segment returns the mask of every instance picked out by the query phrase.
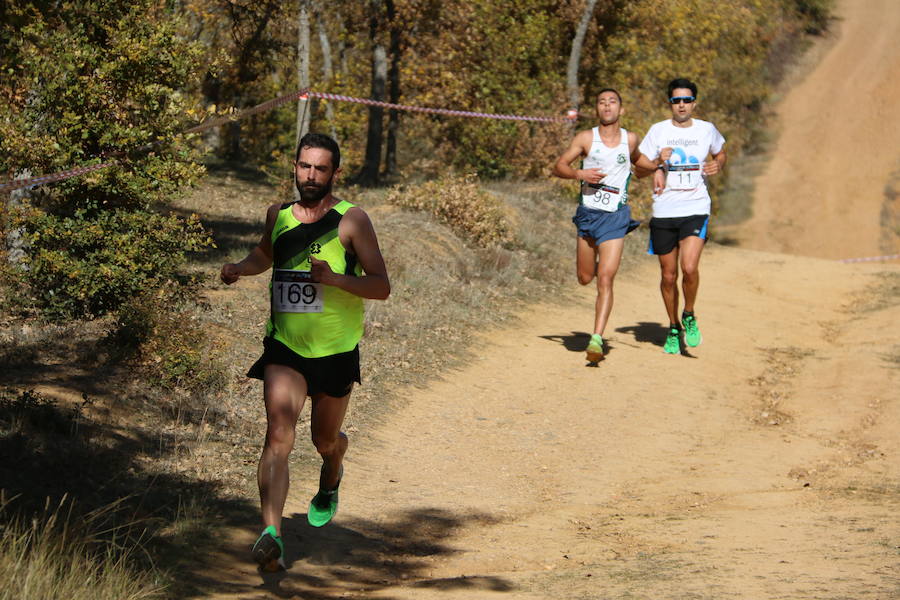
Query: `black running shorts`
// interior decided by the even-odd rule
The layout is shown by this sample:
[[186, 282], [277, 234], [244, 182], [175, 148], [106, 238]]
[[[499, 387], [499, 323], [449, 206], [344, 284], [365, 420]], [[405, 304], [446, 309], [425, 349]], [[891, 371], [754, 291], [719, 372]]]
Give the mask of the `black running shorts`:
[[670, 253], [682, 239], [692, 236], [697, 236], [706, 241], [709, 215], [692, 215], [694, 216], [663, 218], [652, 218], [649, 223], [650, 235], [648, 254], [662, 255]]
[[265, 367], [270, 364], [275, 364], [287, 366], [297, 371], [306, 379], [308, 388], [307, 393], [310, 396], [323, 393], [332, 397], [343, 397], [350, 393], [354, 382], [361, 383], [360, 363], [358, 346], [351, 351], [319, 358], [307, 358], [299, 355], [284, 344], [274, 338], [267, 337], [263, 338], [264, 352], [248, 371], [247, 377], [264, 380]]

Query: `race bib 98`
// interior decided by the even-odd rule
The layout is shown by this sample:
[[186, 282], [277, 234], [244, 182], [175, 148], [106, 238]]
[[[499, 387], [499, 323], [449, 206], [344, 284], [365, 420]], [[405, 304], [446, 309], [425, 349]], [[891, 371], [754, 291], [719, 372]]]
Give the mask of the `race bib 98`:
[[682, 164], [671, 164], [668, 168], [666, 187], [673, 190], [691, 190], [695, 189], [700, 185], [702, 176], [702, 165], [698, 163], [684, 163]]
[[321, 313], [324, 307], [322, 284], [310, 281], [310, 272], [285, 269], [275, 269], [273, 273], [272, 288], [273, 307], [275, 312], [288, 313]]
[[620, 207], [621, 191], [619, 188], [601, 183], [595, 184], [590, 184], [585, 181], [582, 185], [582, 203], [586, 206], [590, 208], [602, 210], [609, 212], [615, 212]]

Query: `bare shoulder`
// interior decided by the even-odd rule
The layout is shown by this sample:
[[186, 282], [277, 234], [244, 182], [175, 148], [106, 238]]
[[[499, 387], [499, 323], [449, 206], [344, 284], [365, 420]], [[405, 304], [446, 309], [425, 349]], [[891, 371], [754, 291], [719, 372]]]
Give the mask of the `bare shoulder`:
[[629, 146], [633, 151], [638, 145], [639, 141], [638, 137], [636, 133], [632, 131], [627, 131], [627, 137]]
[[361, 207], [354, 205], [344, 213], [344, 217], [341, 221], [341, 227], [350, 234], [372, 230], [373, 226], [369, 216]]
[[586, 129], [577, 132], [573, 141], [573, 143], [577, 143], [583, 146], [590, 146], [593, 141], [593, 129]]
[[266, 214], [267, 220], [272, 219], [276, 216], [283, 206], [283, 203], [272, 203], [267, 209]]

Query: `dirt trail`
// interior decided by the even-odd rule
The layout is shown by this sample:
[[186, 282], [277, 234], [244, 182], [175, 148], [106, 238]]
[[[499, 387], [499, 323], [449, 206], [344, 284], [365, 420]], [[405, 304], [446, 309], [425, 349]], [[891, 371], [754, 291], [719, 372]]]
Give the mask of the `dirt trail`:
[[[582, 356], [593, 303], [593, 289], [570, 289], [577, 299], [533, 307], [514, 326], [484, 334], [470, 365], [408, 390], [377, 429], [353, 436], [337, 520], [319, 531], [305, 524], [306, 505], [316, 481], [293, 480], [284, 525], [289, 569], [281, 574], [259, 575], [246, 560], [255, 531], [236, 531], [217, 558], [218, 569], [203, 574], [216, 598], [331, 598], [452, 599], [509, 598], [900, 599], [900, 397], [900, 307], [895, 294], [900, 265], [856, 264], [710, 245], [705, 254], [698, 312], [705, 342], [685, 356], [664, 355], [657, 268], [652, 259], [619, 277], [609, 335], [611, 354], [597, 367], [586, 366]], [[754, 219], [740, 232], [743, 246], [831, 258], [878, 254], [883, 189], [900, 156], [893, 136], [900, 128], [900, 5], [894, 0], [841, 2], [841, 37], [820, 65], [785, 101], [781, 112], [784, 129], [771, 165], [759, 182]], [[853, 211], [842, 210], [844, 197], [852, 198]], [[790, 190], [790, 197], [773, 195], [766, 190]]]
[[580, 290], [579, 302], [535, 307], [511, 329], [488, 333], [472, 365], [408, 393], [409, 400], [348, 456], [341, 512], [332, 525], [316, 531], [305, 524], [306, 503], [315, 481], [296, 481], [287, 508], [288, 572], [260, 577], [244, 561], [252, 532], [240, 532], [213, 577], [233, 590], [221, 597], [372, 598], [899, 598], [900, 474], [898, 431], [900, 370], [885, 357], [896, 356], [896, 330], [900, 306], [853, 313], [844, 307], [886, 268], [898, 276], [900, 268], [852, 265], [711, 246], [705, 258], [702, 322], [705, 342], [682, 358], [662, 353], [655, 266], [649, 262], [619, 282], [608, 358], [594, 369], [582, 360], [586, 338], [577, 331], [591, 319], [592, 291]]
[[900, 234], [884, 222], [885, 188], [892, 176], [900, 179], [900, 144], [896, 143], [900, 126], [900, 3], [895, 0], [844, 0], [838, 4], [837, 41], [819, 64], [800, 84], [791, 89], [778, 108], [779, 137], [770, 162], [756, 181], [752, 219], [737, 230], [736, 237], [742, 247], [837, 259], [900, 253]]

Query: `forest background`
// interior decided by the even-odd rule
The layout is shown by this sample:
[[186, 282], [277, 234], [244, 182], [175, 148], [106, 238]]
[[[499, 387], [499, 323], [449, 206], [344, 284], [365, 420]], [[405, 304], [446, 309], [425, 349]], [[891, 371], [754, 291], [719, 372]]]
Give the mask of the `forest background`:
[[[677, 75], [699, 82], [700, 117], [714, 122], [727, 138], [733, 163], [760, 151], [766, 140], [766, 107], [773, 90], [809, 38], [827, 29], [830, 0], [744, 0], [728, 3], [699, 0], [504, 0], [489, 2], [420, 0], [316, 1], [140, 0], [128, 3], [99, 0], [40, 2], [13, 0], [0, 6], [0, 170], [4, 181], [117, 159], [115, 166], [29, 191], [16, 191], [0, 206], [3, 345], [0, 353], [3, 369], [24, 369], [63, 326], [95, 327], [99, 334], [86, 351], [130, 368], [132, 384], [156, 387], [167, 416], [204, 413], [215, 400], [233, 392], [215, 339], [182, 326], [196, 310], [202, 278], [191, 262], [214, 251], [216, 229], [179, 203], [209, 172], [248, 174], [286, 200], [291, 194], [290, 165], [299, 129], [328, 132], [341, 142], [347, 183], [378, 190], [393, 185], [388, 201], [409, 208], [426, 209], [490, 257], [483, 265], [507, 265], [514, 251], [527, 251], [491, 188], [498, 181], [542, 180], [573, 132], [571, 124], [452, 118], [321, 101], [292, 103], [194, 135], [182, 132], [208, 119], [231, 115], [300, 88], [414, 105], [522, 115], [563, 116], [570, 107], [580, 109], [579, 128], [592, 126], [594, 94], [603, 87], [616, 87], [624, 96], [624, 126], [640, 133], [665, 116], [665, 84]], [[70, 438], [88, 403], [64, 410], [28, 389], [4, 390], [1, 435], [9, 456], [45, 456], [50, 473], [58, 441], [35, 441], [33, 427]], [[4, 546], [4, 565], [19, 568], [33, 547], [28, 531], [14, 528], [64, 498], [64, 488], [29, 490], [27, 474], [3, 468], [4, 543], [17, 539], [24, 545]], [[121, 559], [133, 545], [116, 538], [122, 511], [105, 508], [129, 495], [123, 490], [80, 499], [79, 513], [96, 516], [86, 533], [88, 564], [112, 555], [112, 565], [138, 563], [150, 573], [156, 559]], [[180, 504], [152, 527], [138, 520], [156, 545], [140, 543], [150, 557], [171, 550], [172, 524], [185, 510]], [[647, 194], [635, 194], [637, 217], [648, 217]], [[715, 182], [718, 198], [728, 198], [728, 174]], [[416, 198], [437, 197], [443, 206], [424, 206]], [[28, 338], [26, 331], [44, 330], [44, 337]], [[82, 451], [97, 452], [82, 439]]]

